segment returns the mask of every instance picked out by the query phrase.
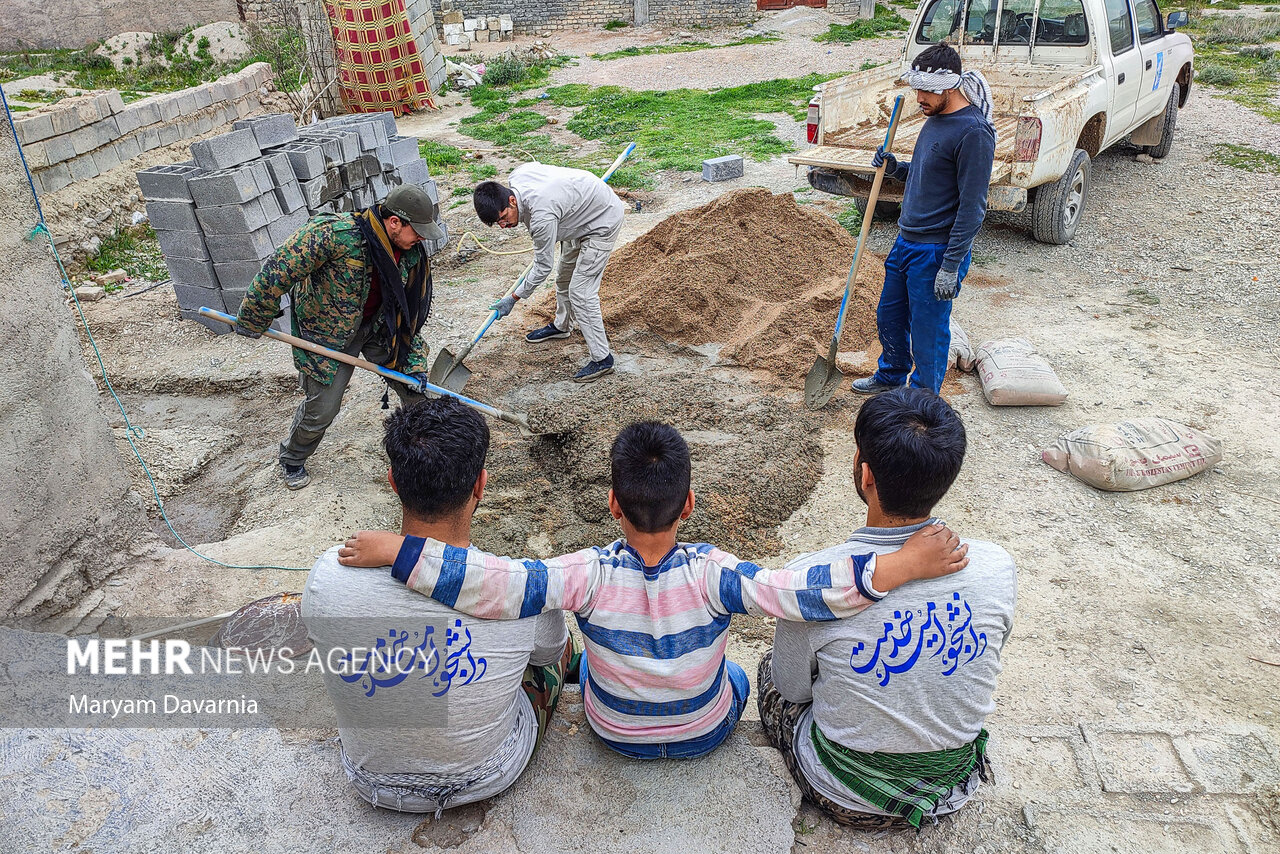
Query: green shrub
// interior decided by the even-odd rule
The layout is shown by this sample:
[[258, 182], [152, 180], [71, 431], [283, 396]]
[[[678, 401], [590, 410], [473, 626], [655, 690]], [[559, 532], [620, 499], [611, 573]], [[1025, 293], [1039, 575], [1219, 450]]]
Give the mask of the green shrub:
[[877, 3], [873, 19], [856, 19], [849, 24], [831, 24], [827, 33], [815, 36], [814, 40], [820, 42], [851, 43], [859, 40], [882, 37], [889, 33], [906, 29], [909, 25], [908, 21], [886, 6]]
[[1223, 87], [1229, 87], [1239, 82], [1239, 75], [1235, 70], [1221, 65], [1208, 65], [1200, 70], [1197, 75], [1197, 79], [1204, 84]]
[[629, 22], [614, 19], [616, 20], [611, 20], [604, 25], [604, 30], [611, 31], [625, 28], [630, 26]]
[[483, 82], [490, 86], [509, 86], [523, 81], [528, 73], [528, 66], [520, 59], [512, 54], [504, 54], [487, 62]]

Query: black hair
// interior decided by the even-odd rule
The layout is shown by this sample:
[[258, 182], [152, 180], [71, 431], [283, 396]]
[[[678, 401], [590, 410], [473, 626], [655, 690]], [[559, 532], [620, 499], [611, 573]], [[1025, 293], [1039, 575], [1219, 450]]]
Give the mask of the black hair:
[[685, 441], [674, 427], [659, 422], [645, 421], [631, 424], [619, 432], [611, 447], [611, 471], [614, 496], [627, 520], [641, 533], [655, 533], [669, 528], [678, 518], [684, 507], [691, 483], [691, 461], [689, 449]]
[[962, 74], [962, 67], [960, 55], [952, 46], [944, 42], [939, 42], [929, 47], [919, 54], [912, 62], [912, 68], [916, 70], [933, 71], [950, 71], [956, 74]]
[[890, 515], [913, 519], [928, 516], [953, 483], [959, 473], [966, 449], [966, 433], [961, 419], [947, 402], [928, 389], [902, 388], [879, 394], [864, 403], [856, 419], [854, 433], [860, 461], [868, 465], [874, 477], [881, 510]]
[[465, 506], [483, 469], [490, 441], [489, 426], [481, 415], [451, 398], [427, 399], [398, 409], [386, 419], [384, 427], [384, 447], [388, 455], [397, 492], [404, 509], [418, 520], [432, 522], [449, 517]]
[[509, 204], [510, 197], [514, 195], [510, 189], [496, 181], [484, 181], [475, 188], [473, 195], [473, 201], [476, 212], [480, 220], [487, 226], [491, 226], [497, 221], [500, 214]]

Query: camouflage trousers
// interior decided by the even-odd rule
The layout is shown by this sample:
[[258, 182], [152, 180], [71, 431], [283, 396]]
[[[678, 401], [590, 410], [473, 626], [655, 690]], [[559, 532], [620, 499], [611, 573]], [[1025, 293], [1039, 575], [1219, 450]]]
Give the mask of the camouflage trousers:
[[868, 830], [912, 828], [910, 824], [900, 817], [879, 815], [857, 811], [835, 803], [814, 789], [808, 782], [799, 768], [794, 754], [794, 738], [797, 721], [808, 708], [808, 704], [797, 704], [786, 701], [777, 690], [772, 679], [772, 650], [763, 657], [758, 670], [757, 701], [763, 728], [770, 743], [781, 752], [787, 767], [801, 791], [803, 797], [839, 824]]
[[564, 650], [559, 660], [552, 665], [540, 666], [530, 665], [526, 667], [522, 682], [522, 688], [529, 699], [536, 717], [538, 730], [535, 753], [540, 746], [556, 708], [564, 685], [571, 670], [571, 665], [580, 652], [574, 637], [570, 634], [565, 644]]
[[[295, 413], [288, 437], [280, 446], [279, 460], [283, 464], [294, 466], [302, 465], [315, 451], [340, 410], [343, 397], [355, 369], [352, 365], [340, 364], [332, 382], [326, 385], [304, 373], [300, 373], [300, 385], [304, 398]], [[343, 351], [349, 355], [359, 355], [377, 364], [384, 364], [390, 360], [390, 350], [374, 333], [377, 316], [364, 321]], [[387, 385], [395, 392], [403, 407], [426, 399], [423, 395], [411, 390], [402, 383], [387, 380]]]

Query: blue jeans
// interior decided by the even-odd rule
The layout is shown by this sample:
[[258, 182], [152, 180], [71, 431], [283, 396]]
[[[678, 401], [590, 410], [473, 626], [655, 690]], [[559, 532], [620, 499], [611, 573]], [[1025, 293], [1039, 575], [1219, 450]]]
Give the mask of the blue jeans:
[[[911, 386], [940, 391], [946, 371], [950, 339], [949, 325], [952, 301], [938, 301], [934, 295], [934, 282], [948, 244], [929, 244], [910, 242], [899, 235], [885, 262], [885, 283], [877, 310], [877, 323], [882, 352], [874, 379], [879, 383], [895, 386], [907, 385], [909, 373]], [[971, 263], [971, 253], [966, 255], [959, 267], [959, 279], [962, 283]]]
[[[726, 661], [726, 669], [733, 697], [731, 708], [727, 717], [715, 730], [697, 738], [675, 742], [647, 744], [620, 743], [601, 738], [602, 742], [614, 751], [633, 759], [675, 758], [698, 758], [710, 753], [728, 738], [739, 719], [750, 694], [750, 682], [744, 670], [732, 661]], [[586, 655], [581, 662], [581, 674], [584, 685], [589, 679]]]

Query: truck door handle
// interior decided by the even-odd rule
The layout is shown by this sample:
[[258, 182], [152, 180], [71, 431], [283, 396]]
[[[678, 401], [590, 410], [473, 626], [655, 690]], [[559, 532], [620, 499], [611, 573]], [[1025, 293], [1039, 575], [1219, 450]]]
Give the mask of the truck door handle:
[[1145, 64], [1145, 69], [1149, 71], [1152, 67], [1152, 60], [1148, 59]]
[[1117, 82], [1119, 84], [1124, 84], [1126, 76], [1123, 72], [1118, 75]]

